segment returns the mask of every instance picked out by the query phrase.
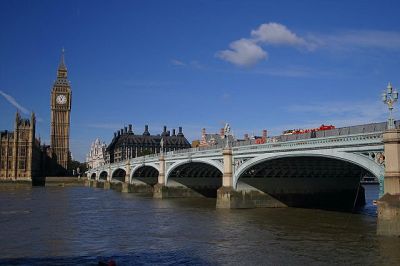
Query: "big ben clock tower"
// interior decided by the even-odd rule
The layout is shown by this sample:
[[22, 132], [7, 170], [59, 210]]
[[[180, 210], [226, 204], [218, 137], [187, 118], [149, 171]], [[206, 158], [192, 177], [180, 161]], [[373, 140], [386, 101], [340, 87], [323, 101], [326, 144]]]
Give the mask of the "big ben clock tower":
[[59, 168], [56, 174], [65, 174], [67, 173], [70, 157], [69, 143], [70, 127], [70, 117], [72, 94], [70, 84], [67, 78], [67, 69], [64, 60], [64, 48], [63, 50], [57, 72], [57, 78], [53, 86], [51, 93], [51, 147]]

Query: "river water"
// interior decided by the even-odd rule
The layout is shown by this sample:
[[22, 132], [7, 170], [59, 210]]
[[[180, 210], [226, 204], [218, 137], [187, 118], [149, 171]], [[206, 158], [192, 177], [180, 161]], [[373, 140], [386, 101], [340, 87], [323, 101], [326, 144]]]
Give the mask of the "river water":
[[299, 265], [307, 264], [312, 265], [400, 265], [400, 238], [377, 237], [375, 233], [376, 227], [376, 211], [370, 201], [377, 198], [378, 187], [370, 184], [366, 187], [367, 207], [359, 214], [306, 209], [285, 208], [275, 209], [216, 210], [214, 199], [167, 199], [161, 200], [108, 190], [80, 187], [28, 187], [0, 186], [0, 265], [97, 265], [99, 261], [113, 260], [119, 265]]

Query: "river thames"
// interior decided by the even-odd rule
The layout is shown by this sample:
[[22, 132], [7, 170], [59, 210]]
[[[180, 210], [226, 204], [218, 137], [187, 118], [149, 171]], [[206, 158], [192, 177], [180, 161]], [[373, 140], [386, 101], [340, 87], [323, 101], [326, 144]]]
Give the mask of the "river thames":
[[374, 184], [366, 186], [367, 207], [358, 214], [318, 210], [288, 208], [270, 209], [221, 210], [215, 208], [215, 199], [176, 199], [158, 200], [133, 194], [121, 193], [111, 190], [96, 189], [85, 187], [18, 187], [7, 185], [0, 187], [0, 251], [0, 265], [97, 265], [99, 261], [113, 260], [119, 265], [289, 265], [301, 264], [318, 265], [324, 264], [355, 265], [400, 265], [400, 238], [376, 237], [376, 215], [372, 200], [377, 198], [377, 188]]

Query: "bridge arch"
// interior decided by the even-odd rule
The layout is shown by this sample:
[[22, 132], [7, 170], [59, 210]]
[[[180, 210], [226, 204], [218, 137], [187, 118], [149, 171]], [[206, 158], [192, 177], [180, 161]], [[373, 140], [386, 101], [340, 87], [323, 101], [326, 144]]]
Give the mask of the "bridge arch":
[[169, 187], [179, 186], [183, 186], [204, 196], [209, 197], [216, 197], [216, 193], [218, 188], [222, 187], [222, 181], [223, 165], [216, 161], [209, 159], [191, 159], [186, 160], [181, 160], [175, 163], [170, 167], [168, 169], [166, 173], [166, 185]]
[[257, 190], [268, 194], [289, 206], [300, 207], [310, 207], [334, 209], [350, 210], [365, 203], [364, 191], [360, 184], [360, 180], [364, 175], [380, 177], [384, 172], [384, 168], [374, 161], [365, 156], [358, 154], [340, 151], [328, 150], [323, 150], [319, 151], [294, 151], [275, 154], [264, 154], [249, 160], [242, 164], [236, 171], [234, 178], [234, 187], [239, 190]]
[[101, 180], [107, 180], [108, 175], [107, 171], [103, 171], [101, 172], [100, 173], [98, 179]]
[[368, 158], [364, 156], [352, 153], [329, 150], [330, 151], [309, 151], [311, 152], [297, 151], [286, 152], [275, 154], [265, 154], [251, 159], [243, 163], [235, 172], [233, 184], [236, 189], [238, 180], [243, 173], [250, 168], [260, 163], [280, 158], [299, 157], [322, 157], [335, 159], [348, 162], [359, 166], [368, 171], [376, 177], [384, 176], [384, 168], [380, 165]]
[[130, 183], [144, 183], [148, 185], [154, 185], [158, 183], [158, 177], [159, 173], [158, 168], [155, 164], [143, 164], [137, 166], [132, 169], [132, 173], [130, 177]]
[[125, 182], [126, 170], [122, 168], [118, 168], [113, 171], [111, 176], [113, 181], [117, 180], [115, 181]]
[[95, 172], [91, 174], [90, 178], [93, 180], [97, 179], [96, 178], [96, 172]]
[[209, 159], [185, 159], [187, 160], [182, 160], [175, 162], [172, 166], [167, 169], [166, 174], [166, 184], [168, 184], [168, 180], [172, 172], [179, 167], [180, 167], [187, 164], [194, 163], [200, 163], [202, 164], [211, 166], [217, 169], [222, 175], [223, 171], [223, 165], [220, 163], [216, 161]]

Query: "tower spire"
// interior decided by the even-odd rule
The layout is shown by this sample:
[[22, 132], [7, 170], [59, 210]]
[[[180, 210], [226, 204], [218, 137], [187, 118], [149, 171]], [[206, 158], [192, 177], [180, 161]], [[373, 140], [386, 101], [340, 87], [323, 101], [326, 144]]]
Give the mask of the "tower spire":
[[59, 65], [59, 69], [66, 69], [64, 56], [65, 50], [66, 49], [62, 48], [60, 61]]
[[58, 78], [66, 78], [67, 76], [67, 69], [65, 64], [65, 60], [64, 56], [65, 50], [66, 49], [62, 48], [60, 60], [58, 68], [58, 73], [57, 73]]

